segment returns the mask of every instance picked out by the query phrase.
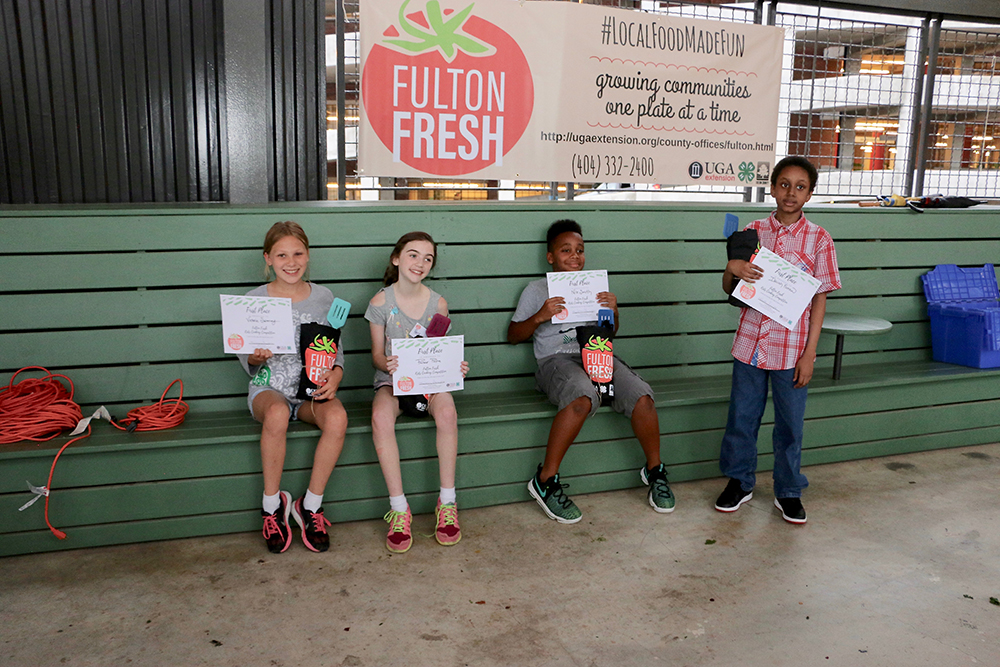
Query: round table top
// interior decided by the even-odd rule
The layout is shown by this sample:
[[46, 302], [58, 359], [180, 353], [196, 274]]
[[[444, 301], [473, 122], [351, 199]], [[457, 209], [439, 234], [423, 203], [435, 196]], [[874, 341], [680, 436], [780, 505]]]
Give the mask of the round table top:
[[893, 323], [880, 318], [833, 312], [826, 312], [821, 330], [839, 335], [873, 335], [885, 333], [891, 330]]

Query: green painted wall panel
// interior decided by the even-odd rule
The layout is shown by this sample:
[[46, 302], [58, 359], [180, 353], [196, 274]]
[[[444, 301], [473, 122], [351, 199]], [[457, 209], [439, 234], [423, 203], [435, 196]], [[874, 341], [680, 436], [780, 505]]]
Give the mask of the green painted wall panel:
[[[0, 267], [0, 284], [4, 284], [4, 291], [52, 291], [65, 289], [68, 284], [77, 289], [115, 289], [141, 287], [172, 287], [187, 285], [262, 283], [263, 260], [259, 251], [226, 249], [167, 252], [106, 253], [51, 255], [9, 255]], [[382, 249], [369, 247], [354, 248], [313, 248], [310, 254], [310, 265], [336, 267], [336, 277], [342, 280], [376, 280], [384, 271], [389, 256]], [[59, 266], [59, 271], [41, 272], [35, 270], [39, 265]]]
[[[104, 365], [170, 362], [176, 359], [205, 360], [224, 357], [228, 364], [229, 386], [235, 389], [245, 379], [235, 356], [221, 354], [220, 326], [214, 324], [123, 329], [99, 329], [64, 332], [13, 333], [4, 335], [4, 366], [9, 369], [35, 364], [51, 369], [65, 369], [83, 361], [90, 365]], [[638, 325], [634, 336], [623, 313], [622, 328], [615, 342], [616, 351], [631, 364], [639, 367], [683, 362], [690, 363], [721, 361], [729, 356], [735, 324], [735, 309], [720, 305], [708, 307], [708, 317], [698, 317], [705, 307], [667, 307], [636, 312], [633, 320]], [[508, 314], [502, 313], [456, 319], [456, 333], [468, 331], [466, 354], [473, 377], [531, 373], [535, 369], [530, 343], [513, 346], [503, 341]], [[924, 322], [901, 322], [885, 335], [848, 337], [845, 349], [861, 351], [928, 347], [930, 342], [929, 326]], [[371, 382], [370, 345], [347, 344], [348, 340], [360, 341], [365, 333], [363, 321], [351, 321], [345, 329], [345, 387], [360, 387]], [[193, 396], [205, 396], [197, 382], [184, 378], [186, 390]], [[834, 336], [826, 335], [819, 350], [821, 354], [833, 352]], [[686, 318], [701, 320], [700, 324], [685, 325]], [[664, 331], [678, 335], [652, 335]], [[698, 333], [703, 325], [708, 333]], [[80, 350], [87, 350], [83, 359]]]
[[1000, 240], [994, 237], [989, 239], [955, 241], [932, 238], [927, 240], [911, 241], [843, 241], [835, 244], [839, 266], [847, 268], [864, 268], [876, 264], [885, 268], [910, 267], [925, 267], [925, 271], [932, 270], [936, 264], [957, 264], [965, 266], [980, 266], [994, 261], [1000, 254]]
[[[237, 285], [222, 285], [210, 288], [199, 287], [149, 290], [123, 290], [110, 293], [97, 291], [32, 294], [0, 294], [0, 309], [5, 315], [0, 331], [63, 329], [69, 320], [79, 328], [221, 322], [219, 299], [220, 294], [243, 294], [264, 281], [261, 274], [258, 281]], [[372, 281], [350, 282], [316, 281], [331, 289], [334, 294], [352, 303], [352, 322], [362, 320], [365, 305], [381, 286], [381, 282]]]
[[[258, 206], [170, 206], [9, 208], [0, 213], [0, 230], [12, 248], [33, 247], [46, 252], [100, 251], [112, 244], [126, 249], [147, 250], [217, 246], [259, 248], [265, 231], [275, 221], [293, 219], [303, 224], [314, 246], [344, 243], [344, 225], [362, 225], [372, 242], [389, 246], [404, 232], [422, 228], [449, 242], [503, 242], [517, 235], [526, 239], [541, 239], [548, 224], [562, 216], [580, 220], [587, 238], [629, 238], [621, 234], [634, 234], [639, 238], [671, 238], [712, 239], [720, 237], [725, 213], [738, 214], [741, 227], [755, 219], [766, 217], [773, 208], [770, 204], [704, 203], [603, 202], [582, 200], [577, 202], [522, 202], [482, 203], [376, 202], [277, 204]], [[921, 215], [902, 209], [861, 208], [850, 205], [825, 206], [814, 203], [806, 207], [807, 218], [828, 229], [835, 238], [937, 238], [946, 234], [951, 238], [994, 238], [996, 209], [930, 210]], [[609, 217], [623, 217], [621, 223], [607, 225]]]
[[[459, 400], [461, 451], [459, 474], [463, 506], [524, 500], [523, 483], [539, 461], [554, 409], [531, 389], [535, 365], [530, 345], [509, 346], [503, 341], [511, 313], [523, 286], [546, 270], [542, 237], [551, 220], [573, 216], [585, 226], [589, 268], [607, 268], [620, 303], [623, 327], [617, 340], [619, 353], [657, 387], [664, 454], [675, 480], [717, 475], [716, 459], [728, 401], [731, 341], [739, 311], [724, 304], [719, 282], [725, 251], [721, 230], [725, 212], [739, 214], [742, 223], [768, 215], [768, 205], [521, 202], [513, 204], [385, 204], [33, 209], [0, 211], [0, 313], [0, 384], [22, 365], [42, 363], [70, 375], [85, 406], [104, 401], [117, 410], [155, 401], [171, 379], [182, 377], [192, 408], [188, 424], [173, 432], [146, 434], [130, 443], [106, 424], [96, 424], [94, 437], [67, 450], [55, 478], [54, 516], [72, 523], [105, 522], [75, 530], [70, 544], [55, 544], [30, 513], [14, 514], [18, 533], [0, 521], [0, 553], [258, 529], [259, 428], [245, 411], [247, 375], [218, 349], [218, 293], [242, 293], [263, 281], [259, 242], [274, 220], [295, 219], [304, 225], [312, 240], [312, 277], [355, 305], [345, 332], [347, 371], [340, 396], [351, 403], [348, 442], [330, 492], [329, 514], [337, 520], [381, 516], [385, 493], [368, 430], [371, 373], [364, 305], [376, 290], [393, 241], [407, 230], [426, 229], [441, 241], [436, 279], [427, 283], [448, 297], [457, 331], [466, 335], [472, 372]], [[887, 336], [847, 337], [843, 380], [829, 380], [834, 337], [822, 336], [807, 417], [806, 461], [828, 461], [996, 439], [999, 371], [978, 371], [932, 363], [920, 276], [938, 263], [981, 264], [1000, 254], [996, 210], [910, 212], [837, 206], [809, 208], [809, 218], [828, 228], [836, 241], [844, 288], [830, 295], [828, 309], [889, 318], [896, 326]], [[603, 409], [584, 429], [563, 466], [577, 493], [636, 486], [641, 453], [623, 417]], [[432, 509], [437, 479], [431, 424], [402, 420], [398, 428], [407, 484], [418, 512]], [[26, 501], [23, 480], [44, 481], [57, 443], [0, 448], [0, 517]], [[291, 430], [286, 482], [302, 487], [307, 477], [317, 431], [297, 424]], [[197, 515], [211, 486], [225, 486], [237, 500], [216, 514]], [[761, 467], [769, 467], [770, 408], [761, 431]], [[157, 498], [149, 508], [129, 514], [129, 502], [145, 490]], [[171, 504], [188, 492], [183, 519], [171, 518]], [[60, 266], [60, 272], [31, 273], [38, 266]], [[506, 392], [499, 405], [491, 393]]]
[[[69, 530], [69, 539], [61, 542], [44, 529], [5, 534], [0, 541], [0, 556], [94, 546], [237, 532], [257, 532], [260, 521], [259, 510], [236, 511], [166, 519], [76, 527]], [[845, 445], [804, 451], [803, 459], [806, 466], [874, 456], [887, 456], [909, 452], [995, 442], [1000, 436], [1000, 426], [939, 434], [893, 439], [861, 445]], [[527, 499], [523, 481], [460, 490], [460, 502], [464, 508], [525, 501], [524, 512], [539, 511]], [[582, 503], [587, 503], [584, 494], [639, 486], [633, 470], [573, 477], [573, 492]], [[336, 522], [379, 518], [385, 509], [384, 497], [328, 504], [327, 516]], [[707, 461], [671, 467], [671, 481], [675, 482], [718, 477], [717, 462]], [[408, 495], [411, 504], [419, 514], [426, 514], [433, 506], [435, 493]], [[766, 473], [774, 463], [767, 454], [760, 456], [758, 472]], [[641, 491], [637, 491], [637, 509], [645, 503]], [[336, 550], [337, 530], [334, 526], [331, 533]], [[429, 517], [419, 516], [415, 520], [416, 526]], [[678, 500], [682, 508], [685, 501], [682, 493]], [[255, 535], [247, 535], [248, 539], [260, 539]]]

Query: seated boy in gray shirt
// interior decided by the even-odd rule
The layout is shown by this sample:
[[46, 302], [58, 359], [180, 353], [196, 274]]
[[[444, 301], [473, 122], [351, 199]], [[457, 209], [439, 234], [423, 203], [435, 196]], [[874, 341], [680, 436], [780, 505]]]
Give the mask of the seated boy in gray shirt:
[[[536, 474], [528, 483], [528, 489], [548, 517], [561, 523], [571, 524], [580, 521], [582, 514], [575, 504], [563, 491], [564, 485], [559, 482], [558, 470], [563, 458], [589, 416], [595, 413], [601, 403], [601, 396], [584, 367], [576, 332], [577, 327], [595, 323], [552, 324], [551, 319], [564, 309], [565, 300], [561, 297], [549, 297], [546, 278], [542, 278], [528, 284], [522, 293], [508, 329], [507, 341], [516, 344], [532, 338], [537, 363], [536, 385], [559, 408], [549, 432], [544, 462], [538, 466]], [[640, 470], [640, 477], [649, 487], [647, 497], [650, 505], [656, 512], [667, 513], [674, 510], [675, 500], [667, 482], [666, 470], [660, 459], [660, 432], [651, 387], [615, 355], [613, 359], [614, 396], [611, 407], [630, 418], [633, 430], [646, 456], [646, 465]], [[583, 270], [585, 261], [584, 244], [580, 225], [572, 220], [561, 220], [552, 224], [547, 233], [547, 260], [554, 272]], [[610, 292], [601, 292], [596, 296], [600, 305], [613, 311], [615, 333], [620, 325], [616, 296]]]

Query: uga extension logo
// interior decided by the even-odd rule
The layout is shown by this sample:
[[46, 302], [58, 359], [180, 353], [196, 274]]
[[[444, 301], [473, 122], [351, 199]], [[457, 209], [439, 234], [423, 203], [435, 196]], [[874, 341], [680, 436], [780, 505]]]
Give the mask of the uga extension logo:
[[402, 162], [421, 171], [442, 176], [467, 174], [494, 164], [502, 165], [503, 157], [521, 138], [533, 110], [533, 85], [529, 66], [520, 48], [511, 36], [495, 25], [472, 14], [474, 3], [461, 9], [443, 8], [438, 0], [427, 0], [422, 10], [412, 11], [410, 0], [405, 0], [398, 11], [398, 23], [386, 27], [379, 42], [368, 53], [362, 75], [362, 97], [368, 119], [381, 142], [392, 152], [393, 162]]

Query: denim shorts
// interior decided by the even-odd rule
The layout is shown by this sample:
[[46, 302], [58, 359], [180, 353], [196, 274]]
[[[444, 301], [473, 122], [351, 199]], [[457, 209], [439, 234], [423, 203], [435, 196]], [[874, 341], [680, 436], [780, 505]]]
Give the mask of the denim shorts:
[[253, 415], [253, 402], [258, 395], [265, 391], [272, 391], [284, 398], [290, 410], [290, 421], [297, 420], [298, 412], [304, 401], [300, 399], [290, 399], [281, 392], [269, 386], [251, 386], [248, 395], [248, 405], [251, 415]]

